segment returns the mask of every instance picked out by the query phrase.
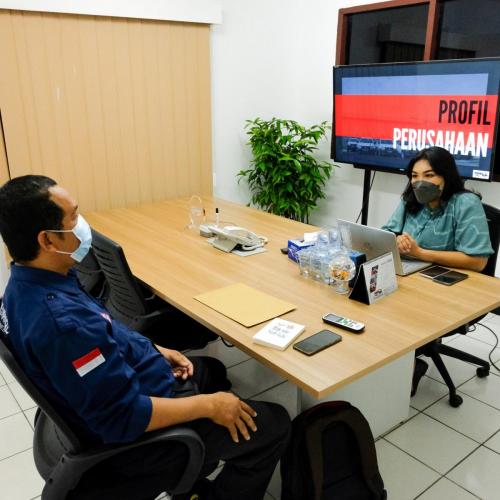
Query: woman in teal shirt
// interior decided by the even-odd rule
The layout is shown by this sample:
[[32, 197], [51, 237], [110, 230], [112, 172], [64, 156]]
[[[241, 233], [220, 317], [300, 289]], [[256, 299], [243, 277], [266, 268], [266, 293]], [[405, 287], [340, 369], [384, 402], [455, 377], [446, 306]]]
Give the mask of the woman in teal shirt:
[[[402, 199], [391, 218], [382, 228], [396, 233], [399, 253], [446, 266], [481, 271], [485, 268], [489, 256], [493, 254], [485, 213], [478, 194], [465, 189], [463, 181], [459, 176], [453, 156], [445, 149], [438, 147], [431, 147], [420, 152], [410, 161], [406, 173], [410, 181], [402, 195]], [[418, 384], [428, 367], [424, 360], [416, 358], [412, 383], [411, 396], [415, 394]]]
[[402, 195], [402, 199], [395, 212], [383, 228], [398, 234], [397, 239], [398, 248], [401, 254], [407, 255], [423, 260], [446, 266], [482, 271], [487, 263], [488, 257], [494, 253], [491, 245], [486, 217], [478, 194], [465, 189], [463, 181], [459, 176], [453, 156], [445, 149], [438, 147], [432, 147], [421, 151], [410, 161], [406, 173], [410, 181]]

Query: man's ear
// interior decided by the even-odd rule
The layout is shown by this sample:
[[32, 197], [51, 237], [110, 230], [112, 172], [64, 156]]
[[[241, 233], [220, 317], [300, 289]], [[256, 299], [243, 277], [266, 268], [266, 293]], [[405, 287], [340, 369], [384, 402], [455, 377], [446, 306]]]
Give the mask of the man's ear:
[[53, 233], [50, 233], [46, 231], [40, 231], [38, 234], [37, 240], [39, 244], [41, 249], [48, 252], [54, 252], [56, 249], [53, 244], [52, 240], [54, 237], [58, 237]]

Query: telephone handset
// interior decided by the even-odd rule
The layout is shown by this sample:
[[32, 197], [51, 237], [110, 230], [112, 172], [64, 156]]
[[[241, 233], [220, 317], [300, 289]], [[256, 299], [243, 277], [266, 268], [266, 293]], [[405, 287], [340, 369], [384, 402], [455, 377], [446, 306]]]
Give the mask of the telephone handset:
[[235, 226], [227, 226], [222, 228], [214, 225], [210, 225], [209, 230], [216, 235], [213, 245], [215, 247], [226, 252], [230, 252], [238, 245], [240, 245], [242, 250], [249, 251], [262, 247], [267, 243], [267, 238], [258, 235], [244, 228]]

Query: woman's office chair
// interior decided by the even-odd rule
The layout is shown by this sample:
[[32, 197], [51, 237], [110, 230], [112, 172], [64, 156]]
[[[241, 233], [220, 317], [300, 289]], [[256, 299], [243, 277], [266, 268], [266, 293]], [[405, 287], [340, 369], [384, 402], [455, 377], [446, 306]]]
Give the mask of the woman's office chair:
[[166, 347], [182, 350], [190, 348], [197, 349], [205, 347], [209, 341], [217, 339], [216, 335], [194, 320], [164, 301], [153, 295], [146, 297], [144, 289], [132, 273], [127, 262], [122, 246], [95, 230], [92, 230], [92, 248], [96, 259], [106, 279], [108, 290], [104, 303], [112, 317], [119, 320], [133, 330], [141, 333], [157, 343]]
[[[423, 355], [431, 358], [447, 386], [449, 390], [449, 404], [453, 407], [457, 407], [461, 405], [463, 401], [462, 397], [456, 393], [456, 388], [440, 355], [444, 355], [470, 363], [478, 365], [476, 373], [481, 378], [488, 376], [490, 371], [490, 366], [489, 362], [470, 354], [450, 346], [442, 343], [442, 337], [416, 350], [416, 356]], [[485, 211], [489, 230], [491, 243], [495, 253], [489, 257], [488, 262], [482, 273], [494, 277], [500, 244], [500, 210], [489, 205], [483, 203], [483, 207]], [[458, 333], [463, 334], [467, 334], [471, 326], [481, 320], [486, 315], [482, 315], [471, 322], [461, 327], [457, 330], [449, 333], [444, 337]]]
[[[65, 500], [71, 492], [78, 492], [78, 484], [83, 475], [92, 468], [101, 464], [107, 459], [135, 448], [164, 443], [165, 448], [172, 446], [173, 442], [181, 443], [187, 451], [187, 460], [180, 478], [165, 478], [170, 483], [165, 488], [172, 494], [180, 494], [188, 492], [199, 477], [204, 460], [204, 444], [196, 432], [186, 427], [175, 427], [146, 433], [135, 442], [121, 445], [97, 445], [87, 446], [76, 434], [25, 374], [5, 342], [4, 336], [0, 333], [0, 357], [19, 383], [39, 407], [35, 420], [35, 426], [33, 446], [34, 460], [39, 473], [46, 482], [42, 492], [42, 500]], [[93, 499], [92, 492], [84, 493]]]

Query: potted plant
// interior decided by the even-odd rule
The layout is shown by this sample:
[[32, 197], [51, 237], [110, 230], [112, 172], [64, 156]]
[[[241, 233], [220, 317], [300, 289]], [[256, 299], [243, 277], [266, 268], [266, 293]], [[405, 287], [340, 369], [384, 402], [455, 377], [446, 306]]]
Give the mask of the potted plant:
[[238, 172], [239, 180], [246, 178], [252, 195], [251, 202], [256, 206], [269, 212], [303, 222], [309, 222], [309, 215], [316, 206], [318, 199], [325, 198], [324, 187], [331, 174], [333, 164], [317, 160], [312, 154], [318, 147], [318, 143], [326, 134], [328, 128], [327, 121], [307, 128], [292, 120], [284, 120], [273, 118], [268, 121], [257, 118], [253, 120], [247, 120], [245, 127], [250, 138], [249, 143], [252, 149], [253, 157], [250, 168]]

